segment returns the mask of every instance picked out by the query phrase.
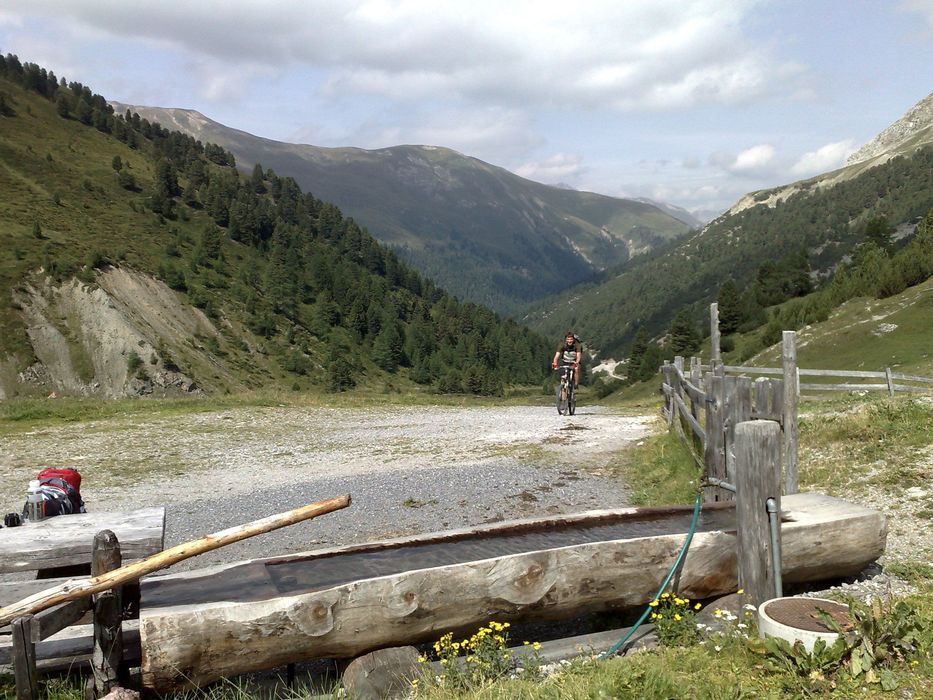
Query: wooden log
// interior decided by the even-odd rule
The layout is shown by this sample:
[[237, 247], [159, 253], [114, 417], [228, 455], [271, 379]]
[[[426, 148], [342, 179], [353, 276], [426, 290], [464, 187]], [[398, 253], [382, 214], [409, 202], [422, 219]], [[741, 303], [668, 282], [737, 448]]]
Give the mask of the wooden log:
[[123, 547], [123, 555], [126, 560], [134, 560], [149, 556], [162, 550], [164, 544], [165, 510], [162, 506], [133, 511], [89, 513], [50, 518], [33, 523], [26, 521], [21, 527], [5, 529], [0, 540], [0, 572], [43, 570], [90, 563], [94, 535], [103, 529], [111, 530], [119, 537]]
[[140, 561], [89, 579], [75, 579], [0, 609], [0, 627], [23, 615], [37, 612], [66, 601], [88, 596], [140, 578], [145, 575], [164, 568], [196, 555], [208, 552], [235, 542], [347, 507], [351, 497], [347, 495], [310, 504], [299, 508], [242, 525], [233, 527], [165, 550]]
[[[88, 694], [91, 699], [102, 697], [121, 684], [121, 680], [127, 677], [122, 668], [123, 639], [122, 634], [122, 587], [117, 586], [111, 589], [97, 594], [94, 601], [94, 647], [92, 655], [92, 677], [88, 679]], [[94, 541], [94, 556], [92, 560], [92, 576], [97, 577], [120, 568], [122, 564], [120, 545], [114, 533], [108, 529], [96, 534]]]
[[911, 385], [894, 384], [895, 391], [901, 391], [911, 393], [916, 393], [929, 394], [932, 390], [923, 387], [909, 386]]
[[783, 493], [790, 494], [798, 492], [799, 488], [798, 463], [798, 399], [800, 391], [799, 384], [799, 369], [797, 364], [796, 335], [795, 331], [784, 331], [782, 337], [783, 397], [783, 417], [782, 421], [783, 445]]
[[35, 644], [37, 640], [38, 632], [32, 615], [27, 614], [14, 620], [12, 624], [13, 662], [16, 696], [17, 700], [38, 700], [39, 696], [35, 652]]
[[[735, 484], [735, 429], [738, 424], [751, 419], [752, 403], [752, 381], [746, 377], [730, 377], [727, 383], [725, 400], [724, 437], [725, 463], [726, 467], [725, 480], [730, 483]], [[719, 500], [735, 500], [735, 494], [723, 489]]]
[[751, 603], [755, 605], [777, 596], [768, 513], [765, 505], [769, 498], [775, 499], [779, 512], [781, 492], [781, 428], [776, 422], [758, 420], [740, 423], [735, 429], [735, 447], [737, 534], [737, 550], [739, 586], [743, 588]]
[[895, 390], [894, 381], [892, 376], [892, 372], [890, 367], [886, 367], [885, 370], [887, 387], [888, 387], [889, 396], [895, 396]]
[[[158, 691], [203, 685], [225, 676], [265, 669], [314, 658], [351, 658], [377, 648], [435, 640], [443, 631], [472, 632], [490, 620], [559, 619], [594, 611], [635, 607], [650, 601], [681, 548], [685, 534], [679, 533], [537, 550], [457, 564], [430, 567], [342, 583], [323, 589], [240, 602], [224, 601], [151, 607], [147, 602], [147, 585], [185, 583], [204, 590], [210, 577], [239, 581], [244, 563], [144, 580], [140, 630], [142, 647], [141, 678], [144, 686]], [[798, 494], [784, 499], [786, 521], [783, 525], [784, 581], [811, 581], [853, 575], [883, 553], [886, 528], [883, 514], [820, 494]], [[735, 531], [716, 530], [697, 533], [684, 561], [678, 593], [696, 599], [706, 599], [737, 590]], [[395, 547], [413, 547], [420, 541], [439, 541], [442, 532], [426, 537], [323, 550], [302, 556], [329, 562], [347, 552], [383, 552]], [[469, 531], [488, 535], [508, 524], [499, 524]], [[557, 522], [583, 524], [583, 513]], [[262, 561], [263, 570], [270, 570], [279, 559]], [[537, 521], [546, 528], [554, 528], [554, 521]], [[624, 508], [619, 515], [638, 511]], [[610, 510], [595, 514], [604, 519]]]

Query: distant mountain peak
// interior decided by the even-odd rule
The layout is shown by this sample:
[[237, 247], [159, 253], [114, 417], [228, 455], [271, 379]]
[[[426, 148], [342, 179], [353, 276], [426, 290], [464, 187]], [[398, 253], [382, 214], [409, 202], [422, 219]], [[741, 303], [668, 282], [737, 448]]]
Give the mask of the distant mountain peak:
[[915, 105], [900, 119], [885, 129], [871, 141], [863, 146], [849, 157], [846, 161], [847, 166], [862, 162], [890, 152], [898, 146], [923, 131], [933, 127], [933, 92]]

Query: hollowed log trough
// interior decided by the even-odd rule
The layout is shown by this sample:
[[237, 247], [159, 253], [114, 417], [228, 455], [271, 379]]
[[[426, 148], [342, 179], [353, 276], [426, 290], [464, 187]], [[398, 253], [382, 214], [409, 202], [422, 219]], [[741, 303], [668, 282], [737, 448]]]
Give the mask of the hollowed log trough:
[[[506, 523], [247, 562], [143, 580], [140, 622], [142, 684], [155, 690], [199, 686], [223, 677], [314, 658], [349, 658], [377, 648], [431, 640], [448, 631], [471, 632], [488, 620], [559, 619], [596, 611], [630, 608], [648, 603], [673, 563], [688, 531], [692, 507], [654, 509], [628, 508]], [[815, 581], [854, 575], [884, 552], [886, 519], [876, 511], [820, 494], [796, 494], [782, 498], [783, 580], [787, 583]], [[679, 594], [702, 600], [737, 589], [734, 503], [704, 505], [699, 527], [675, 583]]]

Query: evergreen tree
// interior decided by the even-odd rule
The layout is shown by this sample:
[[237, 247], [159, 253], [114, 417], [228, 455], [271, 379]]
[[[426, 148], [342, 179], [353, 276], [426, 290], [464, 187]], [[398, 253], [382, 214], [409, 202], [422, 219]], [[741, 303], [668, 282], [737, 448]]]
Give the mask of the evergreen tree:
[[670, 341], [670, 351], [675, 355], [687, 356], [696, 351], [700, 345], [700, 336], [687, 308], [682, 308], [675, 316], [671, 323], [669, 331]]
[[734, 280], [730, 277], [721, 286], [717, 297], [719, 324], [720, 332], [725, 335], [737, 332], [741, 319], [741, 303], [739, 290]]
[[640, 327], [633, 340], [632, 347], [629, 355], [628, 368], [628, 376], [633, 381], [640, 380], [639, 371], [648, 346], [649, 337], [644, 327]]
[[874, 218], [867, 222], [865, 229], [865, 236], [867, 240], [871, 242], [880, 249], [886, 250], [890, 248], [892, 243], [892, 235], [894, 231], [894, 227], [890, 225], [886, 216], [882, 215]]

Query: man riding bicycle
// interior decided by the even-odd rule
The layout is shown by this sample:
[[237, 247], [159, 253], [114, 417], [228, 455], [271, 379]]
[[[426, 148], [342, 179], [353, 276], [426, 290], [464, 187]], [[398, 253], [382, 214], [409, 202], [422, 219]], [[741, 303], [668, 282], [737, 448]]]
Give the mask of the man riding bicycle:
[[560, 343], [556, 351], [552, 360], [552, 368], [556, 369], [561, 359], [563, 364], [572, 366], [574, 370], [574, 388], [579, 387], [579, 367], [582, 356], [582, 344], [579, 338], [575, 335], [573, 331], [567, 331], [564, 338]]

